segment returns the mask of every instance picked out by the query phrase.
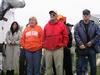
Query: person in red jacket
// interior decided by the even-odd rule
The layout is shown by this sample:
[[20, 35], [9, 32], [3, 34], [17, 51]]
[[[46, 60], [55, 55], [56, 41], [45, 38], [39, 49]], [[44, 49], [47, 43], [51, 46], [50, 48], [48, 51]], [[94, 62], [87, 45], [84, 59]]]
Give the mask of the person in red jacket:
[[[35, 17], [31, 17], [29, 20], [29, 24], [25, 29], [22, 34], [22, 37], [20, 39], [20, 44], [25, 50], [26, 57], [27, 67], [27, 75], [33, 75], [33, 72], [34, 74], [35, 75], [40, 75], [40, 67], [41, 63], [42, 51], [42, 45], [43, 33], [42, 29], [37, 23], [37, 19]], [[34, 68], [34, 72], [33, 71]]]
[[46, 50], [45, 56], [46, 62], [46, 75], [52, 75], [53, 73], [52, 69], [53, 61], [54, 61], [55, 66], [56, 70], [56, 74], [59, 75], [63, 75], [63, 47], [67, 47], [68, 41], [68, 31], [66, 29], [65, 25], [61, 22], [58, 20], [57, 19], [57, 13], [54, 11], [52, 9], [49, 13], [50, 15], [50, 20], [46, 25], [44, 28], [44, 41], [43, 46]]

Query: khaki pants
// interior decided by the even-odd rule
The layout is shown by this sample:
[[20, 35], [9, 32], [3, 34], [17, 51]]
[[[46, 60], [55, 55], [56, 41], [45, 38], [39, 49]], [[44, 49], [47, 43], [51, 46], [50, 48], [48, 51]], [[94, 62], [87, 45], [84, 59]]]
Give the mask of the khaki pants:
[[59, 48], [59, 49], [54, 50], [56, 51], [51, 51], [47, 50], [45, 55], [46, 59], [46, 74], [44, 75], [53, 75], [53, 66], [52, 68], [53, 64], [53, 59], [54, 61], [54, 62], [56, 70], [56, 74], [59, 75], [63, 75], [63, 48]]

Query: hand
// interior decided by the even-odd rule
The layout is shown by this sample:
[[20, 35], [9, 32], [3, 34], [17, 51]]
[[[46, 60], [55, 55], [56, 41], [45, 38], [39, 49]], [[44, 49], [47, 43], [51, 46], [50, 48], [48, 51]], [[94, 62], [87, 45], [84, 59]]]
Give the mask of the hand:
[[10, 45], [13, 45], [11, 41]]
[[86, 48], [85, 45], [80, 45], [80, 47], [79, 45], [80, 49], [85, 49]]
[[16, 44], [15, 40], [13, 44], [16, 45]]
[[15, 45], [16, 44], [15, 41], [13, 41], [9, 44], [11, 45]]
[[86, 47], [91, 47], [92, 45], [91, 41], [90, 43], [89, 41], [86, 45], [88, 46]]

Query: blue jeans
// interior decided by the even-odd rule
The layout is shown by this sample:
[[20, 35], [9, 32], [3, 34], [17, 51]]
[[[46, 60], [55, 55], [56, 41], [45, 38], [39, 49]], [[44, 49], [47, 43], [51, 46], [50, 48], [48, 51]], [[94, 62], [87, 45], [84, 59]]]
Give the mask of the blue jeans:
[[[35, 52], [30, 52], [26, 50], [26, 60], [27, 60], [27, 75], [33, 75], [34, 74], [34, 75], [40, 75], [40, 65], [41, 65], [42, 49]], [[33, 70], [35, 70], [33, 71]], [[34, 72], [34, 73], [33, 72]]]
[[88, 48], [88, 54], [84, 55], [79, 55], [77, 59], [76, 67], [77, 75], [82, 75], [82, 73], [87, 71], [88, 69], [87, 65], [88, 67], [88, 60], [90, 64], [90, 75], [96, 75], [96, 56], [95, 49], [94, 51], [91, 47], [89, 50]]

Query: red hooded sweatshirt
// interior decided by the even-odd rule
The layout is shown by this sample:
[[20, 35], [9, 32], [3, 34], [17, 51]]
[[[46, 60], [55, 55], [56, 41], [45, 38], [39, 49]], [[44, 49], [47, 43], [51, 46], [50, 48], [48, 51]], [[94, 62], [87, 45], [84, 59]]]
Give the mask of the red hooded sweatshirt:
[[66, 46], [67, 48], [68, 40], [68, 31], [67, 31], [65, 26], [62, 22], [58, 21], [54, 24], [50, 24], [52, 23], [49, 21], [44, 28], [44, 48], [46, 48], [48, 50], [53, 50]]

